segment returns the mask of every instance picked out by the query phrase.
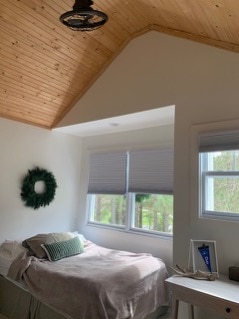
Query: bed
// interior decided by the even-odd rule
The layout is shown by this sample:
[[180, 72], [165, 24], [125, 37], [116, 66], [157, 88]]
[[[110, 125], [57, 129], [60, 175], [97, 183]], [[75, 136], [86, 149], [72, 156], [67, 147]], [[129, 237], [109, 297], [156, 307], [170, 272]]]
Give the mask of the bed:
[[0, 294], [0, 313], [11, 319], [129, 319], [155, 319], [167, 311], [169, 294], [165, 282], [167, 275], [167, 268], [162, 260], [145, 253], [135, 253], [105, 248], [84, 239], [82, 235], [67, 232], [68, 238], [65, 233], [38, 234], [19, 243], [10, 241], [0, 246]]

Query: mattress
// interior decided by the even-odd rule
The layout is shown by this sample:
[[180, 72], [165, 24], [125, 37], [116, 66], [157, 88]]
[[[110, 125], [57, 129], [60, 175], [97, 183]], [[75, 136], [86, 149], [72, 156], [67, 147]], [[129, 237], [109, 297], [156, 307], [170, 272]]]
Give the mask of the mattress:
[[49, 307], [40, 302], [30, 294], [30, 292], [22, 286], [6, 277], [0, 275], [0, 313], [7, 317], [9, 319], [67, 319]]
[[[29, 291], [17, 283], [4, 276], [0, 275], [0, 314], [4, 315], [9, 319], [67, 319], [56, 310], [42, 303], [31, 295]], [[154, 319], [158, 318], [164, 314], [168, 311], [168, 306], [160, 306], [152, 313], [148, 315], [144, 319]], [[80, 319], [80, 313], [78, 318]]]

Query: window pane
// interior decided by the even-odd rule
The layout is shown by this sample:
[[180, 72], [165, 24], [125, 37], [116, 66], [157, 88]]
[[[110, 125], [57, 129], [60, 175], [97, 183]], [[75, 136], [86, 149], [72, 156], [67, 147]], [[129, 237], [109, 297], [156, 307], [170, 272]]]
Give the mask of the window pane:
[[[239, 151], [237, 150], [233, 150], [229, 151], [223, 151], [210, 153], [211, 156], [213, 160], [212, 166], [213, 164], [213, 170], [216, 171], [234, 171], [239, 170]], [[210, 171], [210, 166], [209, 169]]]
[[135, 202], [134, 227], [146, 230], [157, 231], [171, 233], [173, 232], [173, 195], [149, 194], [135, 194]]
[[239, 176], [229, 176], [225, 177], [217, 176], [207, 176], [206, 179], [206, 210], [213, 211], [231, 213], [239, 213]]
[[94, 195], [94, 202], [93, 209], [90, 220], [91, 221], [112, 225], [125, 225], [126, 219], [126, 197], [123, 195], [115, 195], [102, 194], [98, 195]]

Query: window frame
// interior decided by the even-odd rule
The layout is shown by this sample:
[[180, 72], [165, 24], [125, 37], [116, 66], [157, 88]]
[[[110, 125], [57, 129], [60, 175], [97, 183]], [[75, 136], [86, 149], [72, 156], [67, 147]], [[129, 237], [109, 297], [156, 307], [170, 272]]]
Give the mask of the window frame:
[[[162, 238], [171, 238], [173, 237], [173, 233], [163, 232], [161, 231], [149, 230], [142, 229], [134, 226], [135, 212], [135, 202], [134, 198], [135, 194], [133, 193], [127, 193], [125, 194], [126, 198], [126, 214], [125, 225], [106, 224], [98, 222], [91, 220], [92, 215], [94, 211], [94, 201], [93, 199], [95, 196], [100, 194], [87, 194], [87, 203], [86, 207], [87, 211], [87, 217], [86, 224], [89, 226], [95, 226], [95, 227], [111, 229], [126, 232], [135, 233], [143, 235], [152, 236]], [[170, 194], [172, 197], [173, 195]], [[161, 194], [164, 195], [166, 194]]]
[[236, 132], [236, 135], [239, 131], [239, 120], [224, 120], [224, 121], [201, 123], [195, 123], [191, 125], [190, 130], [189, 154], [190, 176], [189, 174], [190, 183], [189, 196], [190, 218], [191, 221], [196, 222], [200, 219], [205, 220], [216, 220], [219, 222], [238, 222], [238, 218], [231, 217], [228, 219], [224, 218], [224, 216], [217, 216], [215, 219], [215, 216], [207, 215], [202, 216], [201, 211], [201, 207], [200, 190], [201, 186], [200, 175], [200, 149], [201, 139], [200, 141], [202, 135], [214, 135], [219, 133], [221, 134], [231, 132]]
[[[228, 221], [239, 221], [239, 210], [237, 213], [212, 210], [207, 209], [207, 204], [208, 199], [207, 199], [209, 191], [208, 188], [208, 177], [239, 177], [239, 171], [216, 171], [210, 170], [210, 153], [212, 154], [217, 151], [209, 152], [199, 153], [199, 191], [199, 218], [212, 219]], [[230, 150], [235, 152], [235, 149]]]
[[[159, 145], [150, 147], [134, 148], [127, 150], [123, 149], [106, 150], [102, 151], [92, 150], [89, 154], [89, 176], [88, 178], [89, 182], [86, 203], [86, 225], [123, 231], [143, 234], [166, 238], [173, 236], [173, 233], [143, 229], [135, 227], [134, 223], [135, 215], [135, 203], [133, 199], [135, 194], [147, 193], [161, 195], [168, 195], [173, 196], [174, 201], [173, 186], [173, 175], [172, 170], [169, 171], [168, 178], [165, 178], [165, 173], [171, 164], [173, 168], [173, 162], [174, 158], [172, 155], [174, 151], [174, 146], [170, 143], [165, 145]], [[99, 165], [100, 161], [95, 161], [94, 156], [103, 158], [109, 154], [112, 156], [119, 154], [126, 154], [126, 166], [125, 171], [126, 175], [125, 192], [111, 191], [111, 186], [115, 179], [114, 178], [107, 180], [109, 186], [108, 190], [104, 189], [106, 195], [122, 195], [126, 196], [126, 208], [125, 225], [106, 224], [92, 220], [92, 214], [94, 214], [94, 200], [92, 200], [93, 196], [103, 194], [101, 189], [90, 187], [89, 191], [89, 185], [94, 185], [94, 181], [96, 180], [96, 186], [100, 184], [99, 181], [99, 177], [106, 167], [108, 173], [104, 175], [109, 177], [109, 173], [108, 169], [112, 167], [112, 164], [108, 167]], [[149, 179], [144, 175], [142, 180], [142, 176], [132, 179], [132, 172], [139, 170], [142, 162], [138, 161], [136, 166], [134, 166], [135, 161], [131, 161], [131, 156], [140, 155], [140, 160], [145, 159], [144, 155], [144, 151], [149, 158], [145, 161], [148, 165], [150, 173], [148, 174], [152, 180], [150, 180], [152, 189], [148, 189], [149, 183]], [[150, 154], [158, 154], [160, 152], [160, 160], [155, 161], [155, 157], [150, 163]], [[135, 192], [138, 186], [140, 186], [137, 192], [133, 193], [134, 188], [130, 189], [130, 182], [133, 180], [136, 184]], [[151, 169], [157, 167], [160, 165], [161, 170], [156, 173], [152, 174]], [[98, 175], [97, 166], [98, 165], [102, 170]], [[91, 162], [93, 166], [93, 174], [91, 174]], [[96, 177], [92, 184], [91, 176]], [[141, 189], [142, 184], [147, 186]], [[110, 164], [107, 159], [105, 163]], [[157, 166], [155, 164], [156, 161]]]

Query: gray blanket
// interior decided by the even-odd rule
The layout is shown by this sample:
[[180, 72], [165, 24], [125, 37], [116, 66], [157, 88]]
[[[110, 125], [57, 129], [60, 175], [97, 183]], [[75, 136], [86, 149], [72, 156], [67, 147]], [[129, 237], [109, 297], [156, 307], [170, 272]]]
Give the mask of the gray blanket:
[[167, 271], [163, 261], [148, 254], [139, 254], [122, 251], [112, 250], [98, 246], [92, 243], [85, 249], [84, 253], [52, 262], [42, 259], [38, 259], [32, 256], [13, 262], [9, 270], [8, 276], [15, 280], [19, 280], [23, 279], [29, 290], [37, 299], [55, 309], [69, 319], [123, 319], [127, 318], [142, 319], [148, 314], [152, 312], [160, 305], [168, 305], [168, 293], [165, 281], [167, 277]]

